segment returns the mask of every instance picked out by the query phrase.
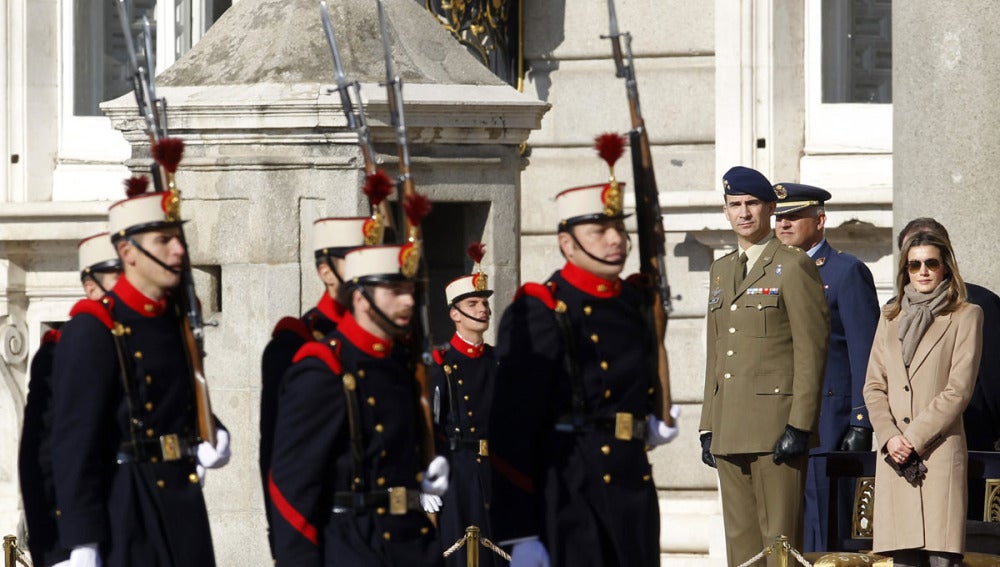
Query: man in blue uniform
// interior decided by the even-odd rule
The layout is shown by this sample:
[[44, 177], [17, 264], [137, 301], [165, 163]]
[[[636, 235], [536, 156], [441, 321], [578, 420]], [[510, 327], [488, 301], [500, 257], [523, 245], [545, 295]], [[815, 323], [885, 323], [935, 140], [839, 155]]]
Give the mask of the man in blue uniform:
[[[487, 276], [480, 268], [482, 245], [477, 243], [469, 247], [475, 264], [474, 273], [453, 280], [445, 288], [449, 316], [455, 326], [455, 332], [449, 343], [433, 351], [435, 363], [432, 374], [436, 439], [440, 453], [448, 455], [451, 471], [448, 491], [444, 496], [439, 522], [443, 545], [449, 546], [464, 536], [467, 526], [477, 526], [482, 536], [493, 538], [489, 525], [490, 481], [488, 440], [490, 407], [492, 403], [496, 364], [493, 347], [485, 343], [483, 334], [489, 329], [491, 314], [489, 298], [494, 292], [488, 288]], [[455, 553], [447, 561], [453, 567], [466, 567], [466, 555]], [[496, 564], [492, 551], [480, 554], [480, 567], [491, 567]]]
[[[967, 448], [971, 451], [1000, 451], [1000, 360], [995, 356], [982, 356], [972, 398], [963, 415], [963, 422], [967, 438]], [[1000, 353], [1000, 297], [989, 289], [966, 281], [969, 302], [982, 307], [983, 315], [983, 353]], [[905, 240], [920, 232], [932, 232], [950, 241], [947, 229], [933, 218], [922, 217], [911, 220], [897, 235], [897, 247], [901, 249]], [[968, 515], [969, 520], [983, 520], [983, 505], [985, 497], [985, 482], [980, 479], [970, 479]]]
[[624, 227], [621, 185], [615, 182], [566, 190], [556, 196], [559, 214], [558, 243], [567, 263], [543, 284], [525, 283], [501, 319], [497, 343], [498, 368], [490, 426], [489, 452], [493, 468], [491, 514], [494, 541], [513, 545], [511, 566], [650, 566], [659, 564], [659, 515], [657, 498], [646, 449], [673, 439], [677, 432], [652, 415], [655, 369], [649, 368], [647, 355], [657, 346], [654, 333], [643, 321], [641, 290], [619, 277], [627, 257], [629, 239]]
[[444, 457], [435, 457], [424, 471], [419, 461], [419, 391], [407, 351], [396, 341], [408, 334], [414, 313], [414, 275], [419, 249], [410, 244], [402, 246], [370, 246], [347, 252], [340, 298], [349, 309], [334, 332], [323, 340], [304, 344], [280, 385], [269, 486], [271, 496], [275, 555], [278, 564], [299, 567], [346, 565], [383, 566], [443, 566], [442, 551], [435, 529], [421, 508], [420, 491], [440, 496], [447, 489], [448, 465]]
[[186, 250], [182, 243], [176, 193], [142, 193], [112, 205], [109, 216], [112, 239], [123, 264], [123, 276], [102, 300], [78, 303], [64, 329], [56, 353], [53, 373], [54, 411], [52, 446], [60, 543], [71, 551], [70, 565], [145, 566], [214, 566], [210, 529], [197, 467], [213, 468], [224, 465], [229, 459], [228, 432], [217, 427], [217, 444], [198, 443], [193, 385], [181, 329], [182, 320], [176, 297]]
[[[821, 276], [830, 313], [830, 341], [822, 393], [819, 424], [819, 446], [811, 450], [805, 490], [805, 516], [804, 551], [828, 551], [829, 481], [826, 475], [826, 453], [834, 451], [871, 451], [872, 429], [862, 394], [868, 362], [879, 314], [878, 298], [871, 272], [860, 260], [833, 248], [824, 237], [826, 219], [824, 204], [832, 197], [826, 190], [808, 185], [781, 182], [773, 187], [779, 198], [775, 213], [775, 232], [781, 243], [802, 249], [814, 260]], [[851, 479], [845, 479], [839, 493], [842, 497], [837, 504], [842, 533], [846, 534], [850, 528], [853, 488]]]
[[[61, 333], [53, 329], [46, 332], [32, 362], [19, 454], [19, 476], [28, 530], [28, 544], [34, 564], [43, 567], [54, 565], [68, 559], [71, 551], [59, 545], [55, 514], [56, 506], [50, 446], [50, 436], [52, 424], [52, 395], [51, 376], [54, 353]], [[103, 232], [82, 240], [78, 247], [78, 261], [83, 289], [87, 300], [99, 300], [117, 281], [121, 268], [121, 263], [107, 233]]]
[[268, 529], [268, 540], [273, 554], [272, 522], [270, 500], [267, 481], [271, 458], [279, 386], [281, 378], [290, 366], [294, 355], [306, 342], [322, 339], [334, 330], [347, 311], [346, 307], [336, 300], [342, 280], [344, 254], [351, 249], [361, 246], [365, 243], [365, 226], [371, 220], [363, 217], [325, 218], [314, 221], [312, 239], [317, 273], [324, 285], [324, 292], [317, 305], [304, 314], [301, 318], [285, 317], [278, 322], [272, 332], [272, 337], [262, 354], [262, 382], [260, 416], [259, 463]]

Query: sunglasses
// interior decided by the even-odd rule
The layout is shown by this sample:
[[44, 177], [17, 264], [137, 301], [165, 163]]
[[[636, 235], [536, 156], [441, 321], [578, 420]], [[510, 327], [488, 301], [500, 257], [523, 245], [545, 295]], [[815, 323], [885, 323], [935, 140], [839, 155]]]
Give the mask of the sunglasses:
[[941, 260], [935, 258], [931, 258], [923, 261], [919, 260], [910, 260], [905, 264], [910, 274], [915, 274], [921, 270], [922, 265], [926, 266], [929, 271], [936, 272], [940, 270], [942, 266]]

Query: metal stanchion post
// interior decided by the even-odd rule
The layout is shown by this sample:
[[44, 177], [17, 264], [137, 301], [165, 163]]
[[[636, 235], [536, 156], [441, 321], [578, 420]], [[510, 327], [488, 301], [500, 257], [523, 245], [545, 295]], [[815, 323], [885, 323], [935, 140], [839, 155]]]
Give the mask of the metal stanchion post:
[[775, 538], [773, 551], [775, 555], [776, 563], [776, 567], [788, 567], [789, 562], [788, 561], [790, 542], [789, 537], [782, 535]]
[[12, 535], [5, 535], [3, 541], [3, 545], [4, 567], [15, 567], [16, 563], [16, 537]]
[[477, 526], [471, 525], [466, 528], [467, 567], [479, 567], [479, 559], [480, 531]]

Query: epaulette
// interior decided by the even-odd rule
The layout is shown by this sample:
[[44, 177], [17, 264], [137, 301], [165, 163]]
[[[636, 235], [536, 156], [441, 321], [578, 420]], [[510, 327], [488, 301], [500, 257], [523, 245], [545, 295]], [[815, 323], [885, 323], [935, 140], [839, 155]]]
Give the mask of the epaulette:
[[84, 299], [77, 302], [70, 311], [70, 318], [80, 314], [88, 314], [96, 318], [110, 330], [113, 328], [114, 324], [111, 314], [111, 309], [113, 306], [113, 298], [107, 297], [99, 301], [97, 300]]
[[523, 296], [527, 296], [532, 297], [541, 301], [551, 310], [555, 309], [558, 303], [555, 297], [555, 283], [543, 284], [529, 282], [521, 286], [516, 293], [514, 299], [516, 300]]
[[301, 319], [289, 316], [285, 316], [277, 323], [272, 332], [272, 338], [276, 337], [279, 333], [286, 332], [293, 333], [305, 341], [310, 341], [314, 339], [308, 328]]
[[302, 360], [309, 357], [317, 358], [324, 362], [335, 374], [339, 375], [342, 371], [342, 366], [340, 361], [331, 348], [327, 344], [315, 341], [310, 341], [305, 344], [298, 350], [293, 358], [293, 363], [297, 363]]
[[41, 340], [41, 344], [57, 344], [61, 337], [61, 332], [56, 329], [50, 329], [44, 334]]
[[436, 364], [441, 365], [445, 364], [445, 354], [450, 347], [449, 343], [444, 345], [438, 346], [431, 350], [432, 357]]

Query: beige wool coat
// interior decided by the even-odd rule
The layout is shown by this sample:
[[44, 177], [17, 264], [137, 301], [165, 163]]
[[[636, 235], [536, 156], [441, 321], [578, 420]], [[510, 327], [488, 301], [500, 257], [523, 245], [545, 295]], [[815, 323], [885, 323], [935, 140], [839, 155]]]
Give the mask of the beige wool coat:
[[[964, 554], [967, 501], [967, 451], [962, 415], [972, 396], [980, 360], [982, 343], [982, 311], [978, 306], [966, 303], [951, 313], [937, 316], [920, 341], [909, 368], [905, 367], [902, 358], [902, 344], [898, 336], [900, 316], [889, 322], [884, 315], [880, 318], [872, 349], [863, 393], [875, 434], [881, 446], [878, 450], [875, 487], [873, 549], [876, 553], [904, 549], [920, 549]], [[928, 470], [921, 484], [913, 487], [884, 461], [886, 441], [898, 434], [904, 435], [924, 461]]]

